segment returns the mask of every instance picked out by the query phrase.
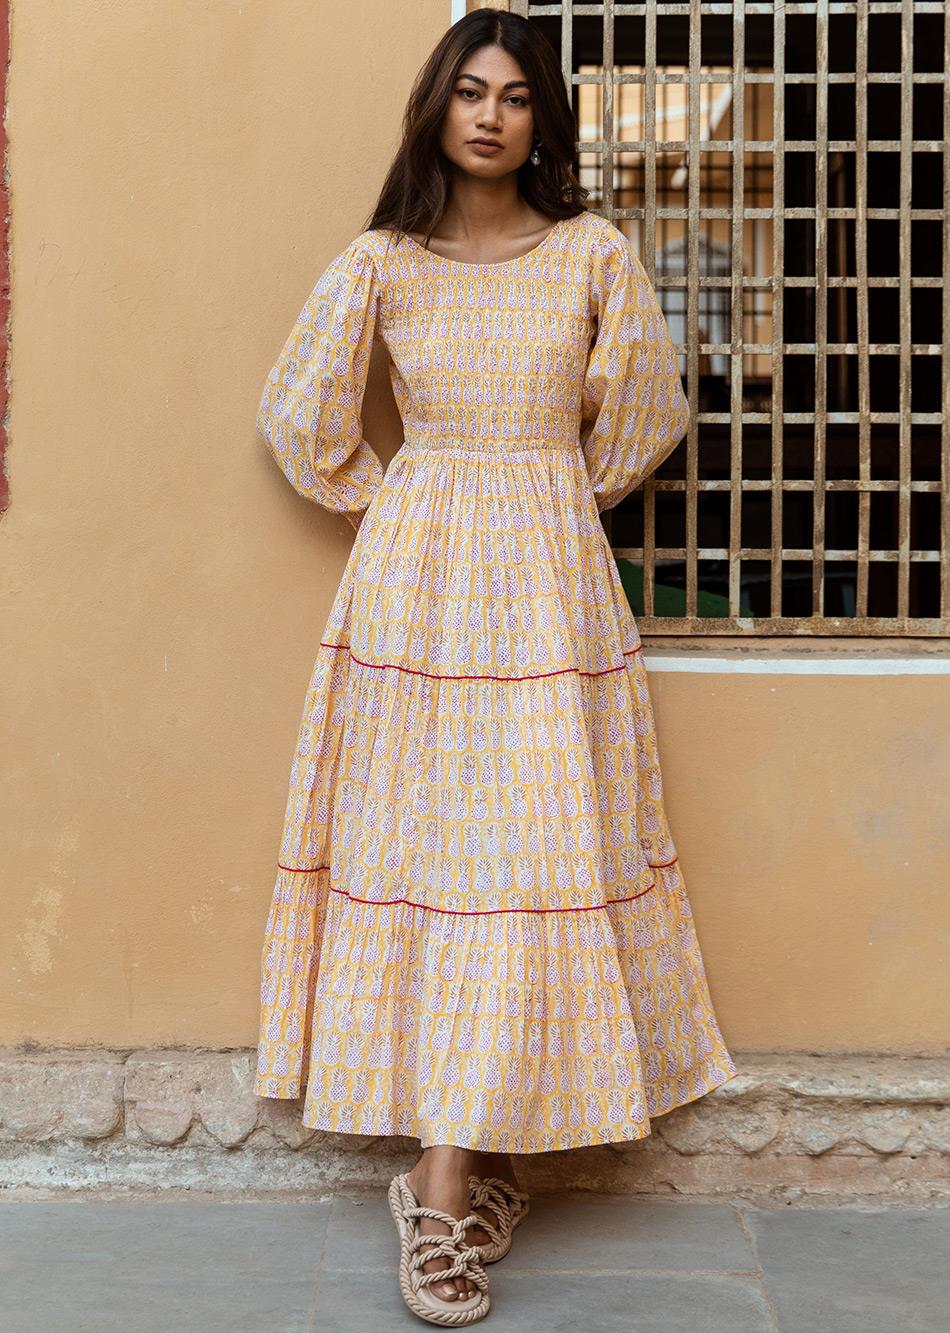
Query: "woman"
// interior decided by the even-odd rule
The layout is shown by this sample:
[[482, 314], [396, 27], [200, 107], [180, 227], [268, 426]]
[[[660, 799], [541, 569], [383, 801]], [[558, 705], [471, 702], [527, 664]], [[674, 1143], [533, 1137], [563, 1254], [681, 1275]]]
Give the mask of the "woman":
[[[418, 1136], [424, 1151], [412, 1171], [393, 1179], [389, 1200], [402, 1242], [401, 1289], [408, 1305], [429, 1322], [464, 1325], [489, 1311], [487, 1263], [503, 1255], [528, 1205], [507, 1156], [646, 1137], [651, 1119], [724, 1083], [737, 1073], [716, 1023], [682, 876], [666, 821], [653, 718], [637, 628], [598, 515], [641, 483], [686, 433], [689, 413], [666, 324], [645, 270], [616, 225], [586, 210], [571, 166], [576, 130], [554, 51], [526, 19], [481, 9], [447, 31], [418, 77], [406, 114], [403, 139], [368, 227], [330, 264], [307, 301], [265, 385], [257, 425], [295, 488], [328, 509], [362, 519], [317, 655], [294, 758], [277, 880], [264, 943], [258, 1094], [282, 1099], [305, 1093], [303, 1124], [329, 1132]], [[383, 342], [406, 439], [386, 471], [362, 433], [360, 414], [370, 350]]]

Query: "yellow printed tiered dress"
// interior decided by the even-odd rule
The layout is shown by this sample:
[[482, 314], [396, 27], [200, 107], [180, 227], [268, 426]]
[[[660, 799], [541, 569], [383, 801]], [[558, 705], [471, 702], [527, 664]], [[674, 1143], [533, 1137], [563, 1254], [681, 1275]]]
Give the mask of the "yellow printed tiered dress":
[[[687, 430], [688, 409], [666, 323], [645, 270], [616, 225], [587, 211], [556, 224], [539, 246], [515, 260], [483, 264], [449, 260], [382, 228], [365, 231], [334, 259], [315, 285], [266, 383], [256, 424], [299, 492], [334, 512], [365, 512], [319, 645], [299, 732], [263, 954], [257, 1094], [275, 1099], [303, 1096], [302, 1123], [326, 1131], [418, 1137], [422, 1143], [526, 1153], [643, 1138], [651, 1118], [701, 1096], [738, 1073], [717, 1026], [682, 874], [666, 819], [653, 716], [638, 632], [598, 513], [622, 499], [668, 455]], [[373, 340], [384, 343], [406, 440], [386, 470], [361, 432], [362, 397]]]

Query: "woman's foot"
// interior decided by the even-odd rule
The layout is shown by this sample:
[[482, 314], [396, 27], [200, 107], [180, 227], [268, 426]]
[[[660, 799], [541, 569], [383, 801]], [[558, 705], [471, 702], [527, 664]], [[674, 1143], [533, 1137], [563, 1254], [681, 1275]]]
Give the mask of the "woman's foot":
[[512, 1159], [509, 1154], [477, 1152], [474, 1155], [474, 1162], [471, 1172], [481, 1178], [496, 1177], [503, 1179], [517, 1189], [521, 1188], [520, 1184], [515, 1175]]
[[[520, 1190], [521, 1186], [515, 1175], [512, 1160], [510, 1154], [482, 1152], [475, 1152], [471, 1173], [482, 1179], [495, 1177], [504, 1180], [516, 1189]], [[484, 1205], [473, 1209], [477, 1216], [484, 1217], [493, 1223], [497, 1223], [497, 1218], [493, 1210]], [[477, 1238], [473, 1243], [481, 1244], [485, 1242]]]
[[[445, 1212], [458, 1220], [472, 1213], [468, 1177], [475, 1172], [475, 1161], [480, 1155], [471, 1150], [449, 1145], [435, 1145], [424, 1150], [417, 1164], [407, 1175], [408, 1184], [420, 1204]], [[433, 1293], [441, 1299], [455, 1300], [478, 1294], [480, 1289], [463, 1275], [432, 1284]], [[436, 1219], [423, 1217], [419, 1219], [421, 1233], [431, 1235], [450, 1235], [452, 1230], [447, 1224]], [[471, 1225], [463, 1234], [467, 1245], [479, 1245], [487, 1242], [490, 1236], [480, 1228]], [[451, 1267], [451, 1259], [439, 1254], [423, 1263], [422, 1270], [427, 1273]], [[432, 1247], [422, 1246], [419, 1251], [426, 1254]]]

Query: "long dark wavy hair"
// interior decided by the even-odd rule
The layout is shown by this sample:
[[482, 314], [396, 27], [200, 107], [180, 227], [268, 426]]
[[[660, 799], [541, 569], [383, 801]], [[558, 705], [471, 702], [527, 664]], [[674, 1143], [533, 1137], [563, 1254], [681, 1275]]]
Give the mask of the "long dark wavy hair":
[[402, 139], [365, 229], [387, 228], [399, 237], [412, 230], [423, 232], [427, 242], [449, 202], [452, 166], [440, 147], [440, 131], [460, 67], [473, 52], [486, 45], [499, 45], [519, 63], [530, 85], [536, 139], [540, 139], [541, 164], [534, 166], [528, 158], [518, 170], [518, 189], [525, 201], [555, 221], [586, 211], [585, 201], [589, 193], [572, 172], [577, 126], [554, 49], [535, 24], [520, 16], [491, 8], [469, 12], [445, 32], [415, 79], [403, 118]]

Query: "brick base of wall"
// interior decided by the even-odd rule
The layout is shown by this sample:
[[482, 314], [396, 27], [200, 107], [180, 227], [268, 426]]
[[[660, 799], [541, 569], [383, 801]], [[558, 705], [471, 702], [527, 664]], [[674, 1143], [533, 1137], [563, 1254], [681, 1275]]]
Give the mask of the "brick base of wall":
[[[81, 1193], [118, 1197], [164, 1192], [266, 1198], [316, 1198], [339, 1191], [377, 1190], [416, 1160], [420, 1146], [415, 1138], [327, 1134], [301, 1126], [301, 1102], [258, 1098], [253, 1091], [253, 1051], [44, 1050], [0, 1047], [0, 1186], [6, 1197], [53, 1197]], [[654, 1119], [652, 1135], [643, 1140], [515, 1158], [523, 1187], [536, 1194], [588, 1189], [606, 1193], [717, 1196], [779, 1203], [867, 1201], [918, 1204], [950, 1199], [950, 1059], [733, 1053], [741, 1075], [699, 1100]]]

